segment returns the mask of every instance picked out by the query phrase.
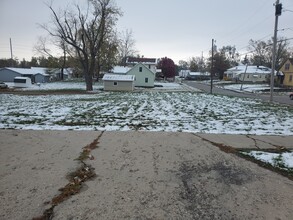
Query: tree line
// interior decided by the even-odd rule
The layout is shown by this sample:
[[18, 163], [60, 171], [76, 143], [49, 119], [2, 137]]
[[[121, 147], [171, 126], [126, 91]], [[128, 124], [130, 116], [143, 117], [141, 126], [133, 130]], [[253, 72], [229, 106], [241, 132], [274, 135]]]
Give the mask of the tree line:
[[[240, 64], [246, 64], [260, 66], [272, 67], [272, 55], [273, 41], [274, 40], [270, 39], [266, 41], [260, 40], [254, 40], [250, 39], [247, 49], [249, 51], [245, 54], [240, 54], [237, 50], [235, 46], [227, 45], [229, 46], [224, 46], [220, 49], [214, 48], [213, 64], [213, 68], [212, 72], [218, 75], [221, 80], [225, 71], [230, 68], [236, 66]], [[211, 50], [208, 58], [200, 57], [191, 57], [188, 61], [181, 60], [179, 61], [178, 70], [187, 69], [193, 72], [211, 72], [211, 65], [212, 61]], [[289, 58], [293, 56], [293, 48], [290, 47], [289, 41], [282, 37], [277, 40], [276, 61], [276, 70], [280, 69], [283, 62]]]

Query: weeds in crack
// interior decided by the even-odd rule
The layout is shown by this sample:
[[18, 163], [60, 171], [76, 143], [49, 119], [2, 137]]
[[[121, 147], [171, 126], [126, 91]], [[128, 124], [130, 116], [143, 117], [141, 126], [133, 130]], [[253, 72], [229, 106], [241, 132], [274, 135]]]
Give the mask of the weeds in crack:
[[80, 156], [76, 159], [80, 161], [82, 165], [75, 171], [70, 173], [67, 176], [68, 181], [69, 179], [69, 183], [65, 186], [59, 189], [61, 193], [53, 198], [49, 203], [52, 206], [44, 211], [42, 216], [36, 217], [32, 219], [34, 220], [49, 220], [53, 219], [54, 213], [54, 208], [61, 203], [68, 199], [72, 196], [79, 193], [81, 190], [84, 182], [94, 179], [96, 177], [96, 173], [94, 172], [94, 168], [84, 162], [84, 160], [88, 159], [94, 159], [92, 155], [90, 154], [92, 150], [96, 149], [100, 139], [104, 132], [103, 130], [100, 135], [91, 143], [83, 148], [83, 150], [80, 154]]
[[91, 151], [97, 148], [98, 146], [99, 140], [103, 134], [104, 132], [103, 130], [100, 135], [91, 143], [84, 147], [83, 146], [83, 151], [81, 152], [79, 156], [76, 160], [83, 161], [87, 159], [93, 160], [95, 156], [91, 155]]
[[[222, 151], [226, 153], [231, 153], [248, 161], [255, 163], [261, 167], [273, 171], [282, 175], [286, 177], [291, 180], [293, 180], [293, 173], [292, 169], [285, 170], [281, 168], [284, 167], [284, 166], [285, 165], [280, 162], [280, 158], [275, 159], [275, 163], [279, 166], [274, 166], [268, 163], [258, 160], [253, 157], [246, 154], [243, 154], [243, 152], [249, 152], [252, 150], [256, 150], [254, 149], [238, 149], [219, 143], [214, 142], [204, 138], [198, 135], [194, 134], [194, 136], [195, 136], [202, 139], [202, 140], [207, 142], [217, 147]], [[273, 149], [267, 149], [264, 151], [269, 152], [279, 153], [286, 152], [290, 152], [289, 150], [284, 147], [278, 146], [271, 144], [273, 146], [277, 148]], [[256, 140], [253, 138], [247, 135], [247, 138], [249, 138], [255, 141], [255, 147], [258, 148], [256, 145]], [[265, 141], [262, 142], [266, 143]]]
[[69, 179], [69, 183], [64, 187], [63, 187], [58, 190], [62, 193], [53, 198], [51, 202], [52, 205], [55, 206], [61, 203], [69, 198], [73, 195], [79, 193], [82, 187], [82, 183], [92, 179], [96, 177], [96, 174], [91, 166], [84, 164], [79, 168], [79, 169], [69, 174], [68, 174], [67, 178]]
[[33, 218], [33, 220], [49, 220], [53, 219], [53, 212], [54, 214], [53, 210], [55, 206], [52, 206], [52, 207], [44, 211], [43, 215], [42, 216]]
[[[257, 165], [261, 167], [277, 173], [283, 176], [288, 178], [289, 180], [293, 180], [293, 169], [284, 169], [284, 164], [278, 160], [282, 159], [281, 158], [277, 158], [273, 161], [275, 161], [275, 165], [271, 165], [271, 164], [257, 159], [252, 156], [247, 154], [250, 150], [246, 149], [243, 150], [239, 149], [236, 155], [246, 160], [257, 164]], [[281, 152], [276, 149], [268, 149], [270, 150], [266, 150], [266, 152], [271, 152], [277, 153]]]
[[234, 148], [230, 146], [222, 144], [223, 143], [217, 143], [207, 139], [194, 134], [194, 136], [195, 136], [203, 140], [204, 141], [209, 143], [217, 147], [222, 151], [226, 153], [235, 153], [233, 154], [237, 153], [237, 149]]

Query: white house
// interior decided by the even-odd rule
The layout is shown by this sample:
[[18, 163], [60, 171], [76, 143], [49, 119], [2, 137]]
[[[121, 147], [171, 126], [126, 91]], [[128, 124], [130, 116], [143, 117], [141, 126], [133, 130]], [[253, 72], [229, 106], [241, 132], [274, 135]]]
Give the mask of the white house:
[[179, 77], [181, 78], [185, 78], [190, 72], [190, 70], [180, 70], [179, 73]]
[[194, 80], [199, 79], [199, 78], [202, 74], [199, 72], [188, 72], [185, 78], [189, 80]]
[[105, 74], [103, 77], [104, 90], [107, 91], [133, 91], [134, 89], [134, 84], [135, 76], [133, 75], [125, 75], [109, 74]]
[[155, 73], [151, 71], [148, 67], [141, 63], [138, 63], [131, 69], [125, 74], [128, 75], [134, 75], [135, 77], [135, 86], [140, 87], [154, 87], [155, 75]]
[[156, 67], [157, 65], [157, 59], [155, 58], [147, 58], [141, 57], [143, 58], [133, 57], [129, 57], [126, 59], [126, 63], [128, 67], [133, 67], [139, 63], [143, 64], [150, 70], [151, 70], [155, 75], [157, 71]]
[[[246, 65], [242, 65], [238, 66], [231, 68], [224, 72], [224, 78], [226, 78], [228, 80], [237, 80], [247, 82], [266, 82], [267, 77], [269, 77], [271, 73], [271, 69], [267, 67], [261, 66], [247, 66], [247, 70], [246, 67]], [[245, 71], [246, 68], [246, 73]]]

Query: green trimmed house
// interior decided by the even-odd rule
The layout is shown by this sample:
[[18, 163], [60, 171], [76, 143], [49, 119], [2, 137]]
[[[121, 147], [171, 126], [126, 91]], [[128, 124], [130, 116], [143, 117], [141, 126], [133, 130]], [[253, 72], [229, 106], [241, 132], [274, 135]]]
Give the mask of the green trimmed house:
[[136, 87], [154, 87], [155, 75], [155, 73], [151, 71], [148, 67], [141, 63], [138, 63], [131, 69], [125, 74], [128, 75], [134, 75], [135, 77], [135, 81], [134, 83]]

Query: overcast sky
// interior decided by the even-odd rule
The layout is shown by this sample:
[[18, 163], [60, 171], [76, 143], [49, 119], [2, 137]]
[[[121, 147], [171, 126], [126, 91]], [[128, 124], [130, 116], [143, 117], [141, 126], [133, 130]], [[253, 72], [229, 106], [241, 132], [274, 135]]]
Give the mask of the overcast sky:
[[[260, 40], [268, 40], [273, 36], [274, 24], [274, 6], [275, 0], [162, 0], [116, 0], [117, 5], [121, 8], [123, 15], [119, 20], [117, 26], [118, 31], [122, 31], [128, 29], [133, 31], [133, 36], [136, 42], [136, 48], [141, 56], [159, 58], [167, 56], [172, 59], [177, 63], [180, 60], [187, 60], [193, 56], [201, 56], [202, 53], [207, 58], [212, 43], [212, 39], [216, 39], [216, 44], [218, 48], [228, 45], [235, 45], [237, 50], [243, 53], [246, 51], [249, 39]], [[24, 58], [30, 60], [32, 56], [39, 56], [33, 52], [33, 48], [39, 36], [43, 36], [47, 33], [37, 26], [38, 23], [44, 24], [50, 20], [50, 13], [43, 0], [0, 0], [0, 58], [10, 58], [10, 52], [9, 39], [12, 38], [13, 56], [21, 60]], [[278, 36], [282, 36], [288, 38], [293, 38], [293, 0], [279, 0], [283, 5], [283, 12], [279, 19], [279, 28]], [[77, 0], [55, 0], [53, 4], [54, 9], [63, 8], [69, 3], [77, 2]], [[86, 5], [87, 0], [78, 0]], [[290, 40], [291, 46], [293, 46], [293, 40]]]

